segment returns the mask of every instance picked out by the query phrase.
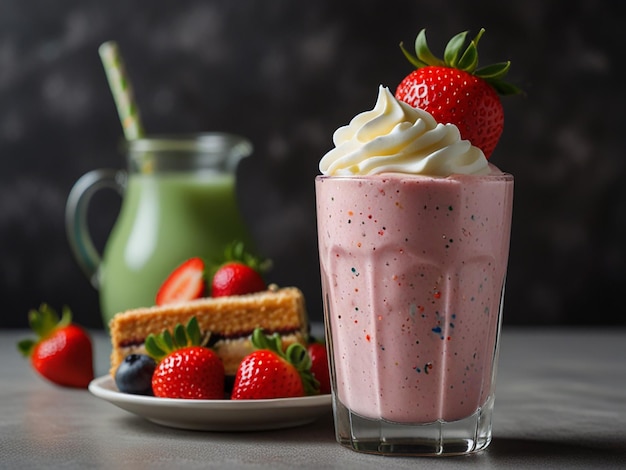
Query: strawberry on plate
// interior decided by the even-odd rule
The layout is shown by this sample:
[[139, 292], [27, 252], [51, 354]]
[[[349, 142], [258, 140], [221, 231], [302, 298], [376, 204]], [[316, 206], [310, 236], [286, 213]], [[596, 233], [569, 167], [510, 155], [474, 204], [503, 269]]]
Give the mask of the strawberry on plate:
[[151, 334], [146, 338], [145, 347], [149, 355], [158, 362], [152, 377], [152, 389], [154, 396], [165, 398], [200, 399], [224, 399], [224, 387], [225, 375], [223, 363], [214, 351], [204, 346], [205, 340], [202, 338], [196, 317], [192, 317], [186, 326], [177, 324], [172, 335], [167, 329], [158, 335]]
[[173, 271], [163, 283], [159, 289], [156, 296], [156, 305], [163, 305], [177, 303], [200, 298], [205, 294], [205, 263], [201, 258], [195, 257], [189, 259], [184, 262]]
[[213, 278], [211, 288], [211, 296], [216, 297], [248, 294], [262, 291], [266, 289], [266, 285], [260, 273], [248, 265], [238, 262], [230, 262], [224, 264], [218, 269]]
[[465, 47], [467, 32], [459, 33], [450, 40], [445, 48], [443, 60], [437, 57], [429, 50], [424, 28], [418, 35], [415, 42], [415, 57], [401, 45], [402, 52], [417, 69], [403, 79], [396, 90], [395, 97], [414, 107], [418, 107], [427, 111], [441, 124], [451, 123], [457, 126], [463, 139], [468, 140], [475, 146], [482, 150], [486, 158], [490, 157], [503, 131], [504, 117], [503, 110], [499, 95], [509, 95], [521, 93], [517, 87], [504, 81], [510, 67], [509, 61], [478, 68], [478, 42], [486, 30], [481, 29], [473, 40]]
[[71, 310], [64, 306], [60, 320], [56, 311], [47, 304], [42, 304], [38, 310], [30, 310], [29, 315], [29, 324], [38, 337], [36, 340], [30, 339], [21, 340], [18, 344], [18, 349], [25, 357], [29, 357], [33, 367], [41, 376], [58, 385], [79, 388], [86, 388], [94, 377], [93, 364], [93, 351], [90, 337], [84, 329], [72, 322]]
[[269, 268], [269, 261], [259, 259], [245, 251], [243, 244], [239, 242], [235, 242], [227, 247], [225, 254], [225, 262], [217, 268], [212, 278], [211, 285], [211, 297], [217, 297], [249, 294], [265, 290], [267, 287], [262, 275], [262, 273]]
[[279, 335], [266, 336], [261, 328], [256, 328], [253, 333], [251, 340], [256, 350], [242, 360], [236, 373], [231, 399], [235, 400], [288, 398], [319, 394], [319, 384], [311, 372], [311, 360], [305, 347], [298, 343], [291, 344], [284, 352]]
[[307, 351], [312, 361], [311, 371], [313, 375], [318, 381], [320, 385], [320, 394], [327, 394], [331, 393], [329, 365], [327, 351], [325, 343], [315, 341], [308, 344]]

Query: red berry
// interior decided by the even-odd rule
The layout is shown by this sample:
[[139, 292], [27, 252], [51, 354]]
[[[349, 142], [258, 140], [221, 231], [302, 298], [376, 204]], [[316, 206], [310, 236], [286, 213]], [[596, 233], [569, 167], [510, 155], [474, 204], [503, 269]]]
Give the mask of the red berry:
[[168, 277], [161, 286], [156, 295], [156, 305], [162, 305], [182, 302], [199, 298], [204, 295], [205, 287], [205, 281], [204, 277], [205, 269], [205, 265], [202, 259], [196, 257], [187, 260], [175, 269]]
[[401, 46], [403, 53], [416, 69], [403, 79], [396, 90], [395, 97], [411, 105], [428, 111], [441, 124], [452, 123], [458, 127], [461, 137], [482, 150], [486, 157], [490, 157], [503, 131], [504, 117], [499, 95], [507, 95], [519, 93], [519, 89], [503, 80], [508, 72], [511, 62], [504, 62], [477, 69], [478, 61], [477, 45], [485, 30], [482, 29], [464, 50], [467, 32], [460, 33], [451, 39], [446, 48], [443, 60], [434, 56], [429, 49], [426, 41], [425, 30], [420, 31], [415, 42], [415, 57]]
[[18, 342], [18, 348], [24, 356], [29, 357], [34, 368], [40, 375], [58, 385], [70, 387], [86, 388], [94, 377], [93, 366], [93, 350], [91, 340], [86, 331], [78, 325], [71, 323], [71, 313], [68, 308], [64, 308], [61, 320], [53, 309], [44, 304], [40, 307], [39, 311], [31, 311], [29, 315], [29, 321], [32, 328], [38, 335], [37, 341], [29, 339]]
[[266, 286], [265, 282], [258, 271], [243, 263], [239, 262], [229, 262], [220, 267], [213, 277], [211, 289], [211, 296], [216, 297], [238, 295], [249, 294], [265, 290]]
[[231, 398], [236, 399], [268, 399], [288, 397], [299, 397], [304, 396], [304, 388], [299, 373], [293, 366], [273, 352], [266, 350], [258, 350], [248, 355], [241, 363], [237, 371]]
[[173, 334], [167, 329], [157, 335], [149, 334], [145, 341], [145, 348], [148, 354], [158, 362], [152, 377], [152, 388], [155, 396], [169, 398], [202, 399], [224, 399], [225, 368], [218, 355], [212, 350], [203, 346], [208, 338], [202, 336], [196, 316], [190, 318], [186, 325], [178, 324], [174, 327]]
[[298, 343], [292, 344], [283, 352], [279, 334], [265, 336], [259, 327], [253, 333], [251, 340], [252, 344], [258, 349], [246, 356], [240, 364], [236, 373], [231, 398], [235, 400], [248, 399], [267, 399], [297, 397], [319, 393], [319, 384], [311, 373], [311, 360], [304, 346]]
[[216, 353], [210, 349], [200, 346], [189, 346], [170, 353], [157, 365], [152, 378], [152, 387], [155, 397], [193, 399], [224, 399], [224, 381], [225, 377], [223, 363]]
[[451, 123], [457, 126], [462, 138], [469, 141], [475, 146], [481, 149], [487, 158], [491, 155], [502, 133], [504, 124], [504, 115], [502, 105], [495, 89], [482, 79], [461, 70], [448, 67], [428, 66], [413, 71], [401, 82], [396, 91], [396, 98], [428, 112], [440, 123]]
[[311, 371], [313, 375], [318, 381], [320, 385], [320, 394], [331, 394], [330, 375], [327, 352], [325, 345], [322, 343], [316, 342], [308, 345], [307, 350], [312, 362]]

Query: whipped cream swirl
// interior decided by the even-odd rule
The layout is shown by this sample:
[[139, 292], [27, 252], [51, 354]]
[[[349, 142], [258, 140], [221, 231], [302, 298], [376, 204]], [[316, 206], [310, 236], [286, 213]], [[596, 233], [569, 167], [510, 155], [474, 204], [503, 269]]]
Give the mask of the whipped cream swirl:
[[335, 148], [329, 151], [320, 161], [319, 168], [324, 175], [339, 176], [368, 175], [390, 172], [436, 176], [448, 176], [452, 174], [486, 174], [490, 172], [488, 162], [481, 150], [471, 145], [469, 141], [461, 139], [460, 132], [454, 124], [438, 124], [430, 113], [397, 100], [386, 87], [380, 86], [377, 102], [372, 110], [361, 113], [354, 117], [349, 124], [336, 130], [333, 136]]

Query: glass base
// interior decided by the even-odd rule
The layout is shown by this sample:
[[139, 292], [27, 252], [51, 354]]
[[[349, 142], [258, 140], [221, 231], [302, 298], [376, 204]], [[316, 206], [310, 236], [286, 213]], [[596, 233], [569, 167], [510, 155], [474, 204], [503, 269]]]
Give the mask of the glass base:
[[340, 444], [359, 452], [384, 455], [429, 456], [463, 455], [477, 452], [486, 448], [491, 441], [492, 431], [491, 419], [493, 408], [493, 396], [488, 400], [483, 407], [467, 418], [452, 422], [438, 421], [425, 424], [408, 424], [365, 418], [350, 411], [334, 396], [333, 401], [336, 437]]

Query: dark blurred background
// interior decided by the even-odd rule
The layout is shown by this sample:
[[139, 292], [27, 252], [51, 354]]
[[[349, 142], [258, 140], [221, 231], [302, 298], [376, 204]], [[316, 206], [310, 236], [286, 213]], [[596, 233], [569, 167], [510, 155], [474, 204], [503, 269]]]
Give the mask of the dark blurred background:
[[[97, 296], [70, 254], [64, 227], [64, 206], [75, 179], [93, 168], [124, 168], [124, 157], [119, 151], [122, 132], [96, 48], [105, 40], [117, 40], [125, 58], [146, 128], [152, 133], [225, 130], [249, 137], [255, 145], [255, 155], [242, 163], [239, 173], [239, 201], [261, 253], [275, 260], [271, 279], [281, 285], [299, 285], [305, 293], [311, 318], [321, 320], [321, 297], [317, 254], [313, 181], [319, 159], [331, 146], [332, 132], [355, 114], [373, 107], [379, 83], [394, 89], [411, 68], [398, 49], [400, 40], [412, 44], [419, 29], [427, 27], [430, 47], [440, 55], [448, 38], [460, 31], [487, 28], [479, 49], [484, 63], [512, 60], [510, 79], [526, 91], [525, 97], [505, 98], [506, 129], [491, 161], [516, 176], [515, 212], [505, 307], [505, 325], [626, 325], [622, 295], [626, 292], [626, 147], [624, 143], [624, 47], [626, 36], [623, 16], [615, 12], [617, 2], [606, 0], [443, 1], [293, 0], [215, 0], [136, 2], [125, 0], [0, 0], [0, 327], [26, 327], [27, 311], [45, 301], [56, 307], [69, 304], [77, 322], [90, 327], [101, 327]], [[119, 197], [105, 193], [95, 197], [91, 224], [97, 246], [102, 247], [119, 209]]]

